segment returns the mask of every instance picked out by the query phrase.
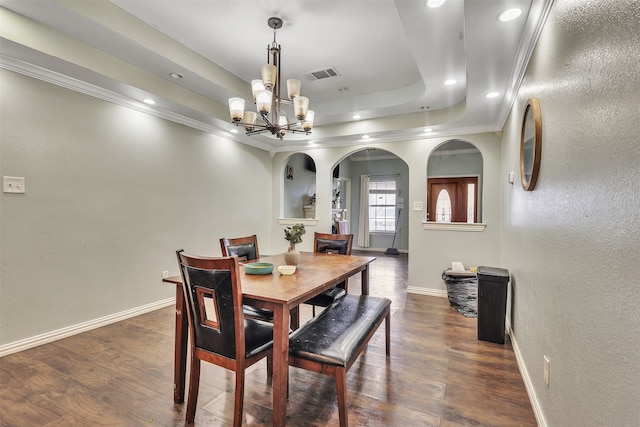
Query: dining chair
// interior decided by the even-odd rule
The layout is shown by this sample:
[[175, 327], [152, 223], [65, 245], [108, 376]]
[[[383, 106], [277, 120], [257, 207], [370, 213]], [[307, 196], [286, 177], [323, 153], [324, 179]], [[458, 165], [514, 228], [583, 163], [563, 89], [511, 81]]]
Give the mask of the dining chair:
[[[336, 234], [322, 233], [314, 232], [314, 253], [322, 253], [344, 255], [351, 255], [353, 239], [353, 234]], [[327, 307], [347, 294], [347, 281], [345, 281], [304, 302], [312, 306], [312, 313], [315, 318], [316, 313], [315, 306]]]
[[[239, 262], [248, 262], [257, 260], [260, 257], [258, 245], [257, 237], [255, 234], [247, 237], [231, 238], [220, 238], [220, 246], [223, 257], [238, 256]], [[273, 322], [273, 311], [244, 304], [244, 316], [259, 320]]]
[[220, 245], [223, 256], [230, 256], [237, 255], [240, 262], [247, 262], [257, 260], [260, 256], [258, 246], [257, 236], [255, 234], [247, 237], [231, 238], [220, 238]]
[[238, 261], [236, 257], [210, 258], [186, 254], [180, 249], [177, 255], [183, 282], [183, 290], [187, 308], [190, 349], [188, 400], [186, 414], [186, 424], [190, 425], [194, 423], [199, 387], [201, 359], [235, 372], [234, 426], [238, 427], [242, 426], [245, 376], [245, 369], [266, 356], [268, 379], [272, 378], [273, 325], [269, 323], [245, 318], [242, 314], [242, 293]]

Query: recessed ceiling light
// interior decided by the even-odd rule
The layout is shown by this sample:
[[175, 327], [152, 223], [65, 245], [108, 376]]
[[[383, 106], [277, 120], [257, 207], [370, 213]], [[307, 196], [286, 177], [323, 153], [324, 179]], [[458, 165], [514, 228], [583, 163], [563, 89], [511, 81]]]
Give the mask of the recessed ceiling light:
[[238, 132], [238, 130], [234, 128], [230, 129], [229, 132], [233, 134], [237, 134]]
[[316, 142], [315, 140], [311, 140], [307, 142], [309, 143], [307, 144], [312, 145], [316, 143]]
[[445, 85], [454, 85], [456, 82], [456, 80], [454, 79], [449, 79], [444, 82]]
[[435, 8], [441, 6], [443, 3], [444, 5], [445, 0], [428, 0], [427, 2], [427, 6], [433, 8]]
[[175, 79], [182, 79], [184, 76], [182, 74], [175, 72], [173, 72], [169, 74], [169, 76]]
[[487, 98], [494, 98], [499, 96], [501, 94], [498, 92], [491, 92], [486, 95]]
[[351, 117], [355, 120], [357, 120], [361, 118], [361, 116], [360, 115], [356, 114]]
[[424, 132], [432, 132], [433, 130], [432, 128], [428, 127], [424, 129]]
[[513, 9], [509, 9], [501, 13], [498, 17], [499, 21], [505, 22], [513, 20], [519, 17], [522, 13], [521, 9], [515, 8]]
[[363, 134], [361, 138], [363, 139], [367, 139], [371, 137], [367, 134]]
[[147, 98], [142, 100], [144, 101], [143, 102], [149, 105], [155, 105], [156, 103], [153, 99]]

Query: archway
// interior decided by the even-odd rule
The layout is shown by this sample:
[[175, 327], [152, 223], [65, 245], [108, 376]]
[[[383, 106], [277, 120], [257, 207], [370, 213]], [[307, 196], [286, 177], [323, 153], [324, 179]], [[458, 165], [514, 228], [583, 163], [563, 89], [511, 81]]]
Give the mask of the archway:
[[314, 160], [309, 155], [302, 153], [295, 153], [288, 157], [284, 164], [284, 168], [282, 176], [283, 184], [283, 209], [282, 216], [285, 218], [316, 218], [315, 206], [316, 180], [316, 165]]
[[482, 154], [472, 143], [457, 139], [444, 142], [431, 153], [427, 165], [427, 220], [437, 222], [453, 222], [476, 223], [481, 222], [482, 214], [483, 164]]
[[[341, 213], [348, 224], [349, 231], [354, 234], [354, 248], [375, 251], [384, 251], [393, 246], [402, 251], [408, 251], [408, 213], [405, 207], [405, 197], [409, 191], [409, 168], [405, 161], [389, 151], [377, 148], [364, 148], [350, 153], [334, 166], [332, 204], [332, 214]], [[362, 176], [367, 176], [369, 184], [364, 199], [362, 195]], [[335, 197], [336, 188], [340, 194]], [[338, 223], [337, 231], [341, 230]], [[368, 239], [363, 237], [368, 233]], [[335, 212], [337, 208], [342, 212]]]

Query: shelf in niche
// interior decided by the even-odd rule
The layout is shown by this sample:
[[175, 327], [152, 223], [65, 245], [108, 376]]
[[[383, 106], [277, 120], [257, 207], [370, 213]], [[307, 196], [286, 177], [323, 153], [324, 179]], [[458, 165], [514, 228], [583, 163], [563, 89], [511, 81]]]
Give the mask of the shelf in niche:
[[473, 232], [483, 232], [486, 227], [486, 223], [448, 223], [428, 221], [422, 221], [423, 229], [426, 230], [454, 231]]
[[304, 224], [305, 226], [310, 225], [317, 225], [318, 223], [318, 219], [300, 218], [278, 218], [278, 223], [281, 225], [294, 225], [300, 223]]

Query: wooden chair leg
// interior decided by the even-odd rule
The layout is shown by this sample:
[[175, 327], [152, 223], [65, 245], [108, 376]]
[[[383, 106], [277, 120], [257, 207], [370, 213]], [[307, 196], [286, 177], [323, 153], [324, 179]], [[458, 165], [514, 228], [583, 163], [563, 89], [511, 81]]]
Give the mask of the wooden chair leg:
[[274, 355], [270, 354], [266, 357], [267, 369], [267, 383], [268, 385], [272, 385], [273, 373], [273, 356]]
[[341, 283], [336, 286], [339, 287], [343, 289], [348, 293], [348, 278], [347, 281]]
[[194, 422], [199, 389], [200, 369], [201, 361], [194, 356], [191, 356], [190, 373], [188, 397], [186, 415], [186, 425], [193, 425]]
[[241, 427], [243, 419], [243, 403], [244, 393], [245, 375], [245, 371], [243, 367], [237, 367], [236, 374], [235, 396], [234, 409], [234, 419], [233, 423], [234, 427]]
[[316, 315], [316, 306], [314, 305], [312, 305], [312, 316], [315, 317]]
[[348, 427], [347, 397], [347, 392], [346, 375], [347, 373], [346, 368], [337, 368], [335, 377], [337, 394], [339, 413], [339, 423], [340, 427]]
[[386, 338], [385, 336], [386, 351], [386, 355], [390, 355], [390, 332], [391, 334], [390, 327], [391, 327], [390, 322], [390, 312], [388, 313], [386, 317], [385, 322], [385, 332]]
[[300, 327], [300, 313], [299, 306], [296, 306], [290, 310], [290, 325], [291, 329], [296, 330]]

